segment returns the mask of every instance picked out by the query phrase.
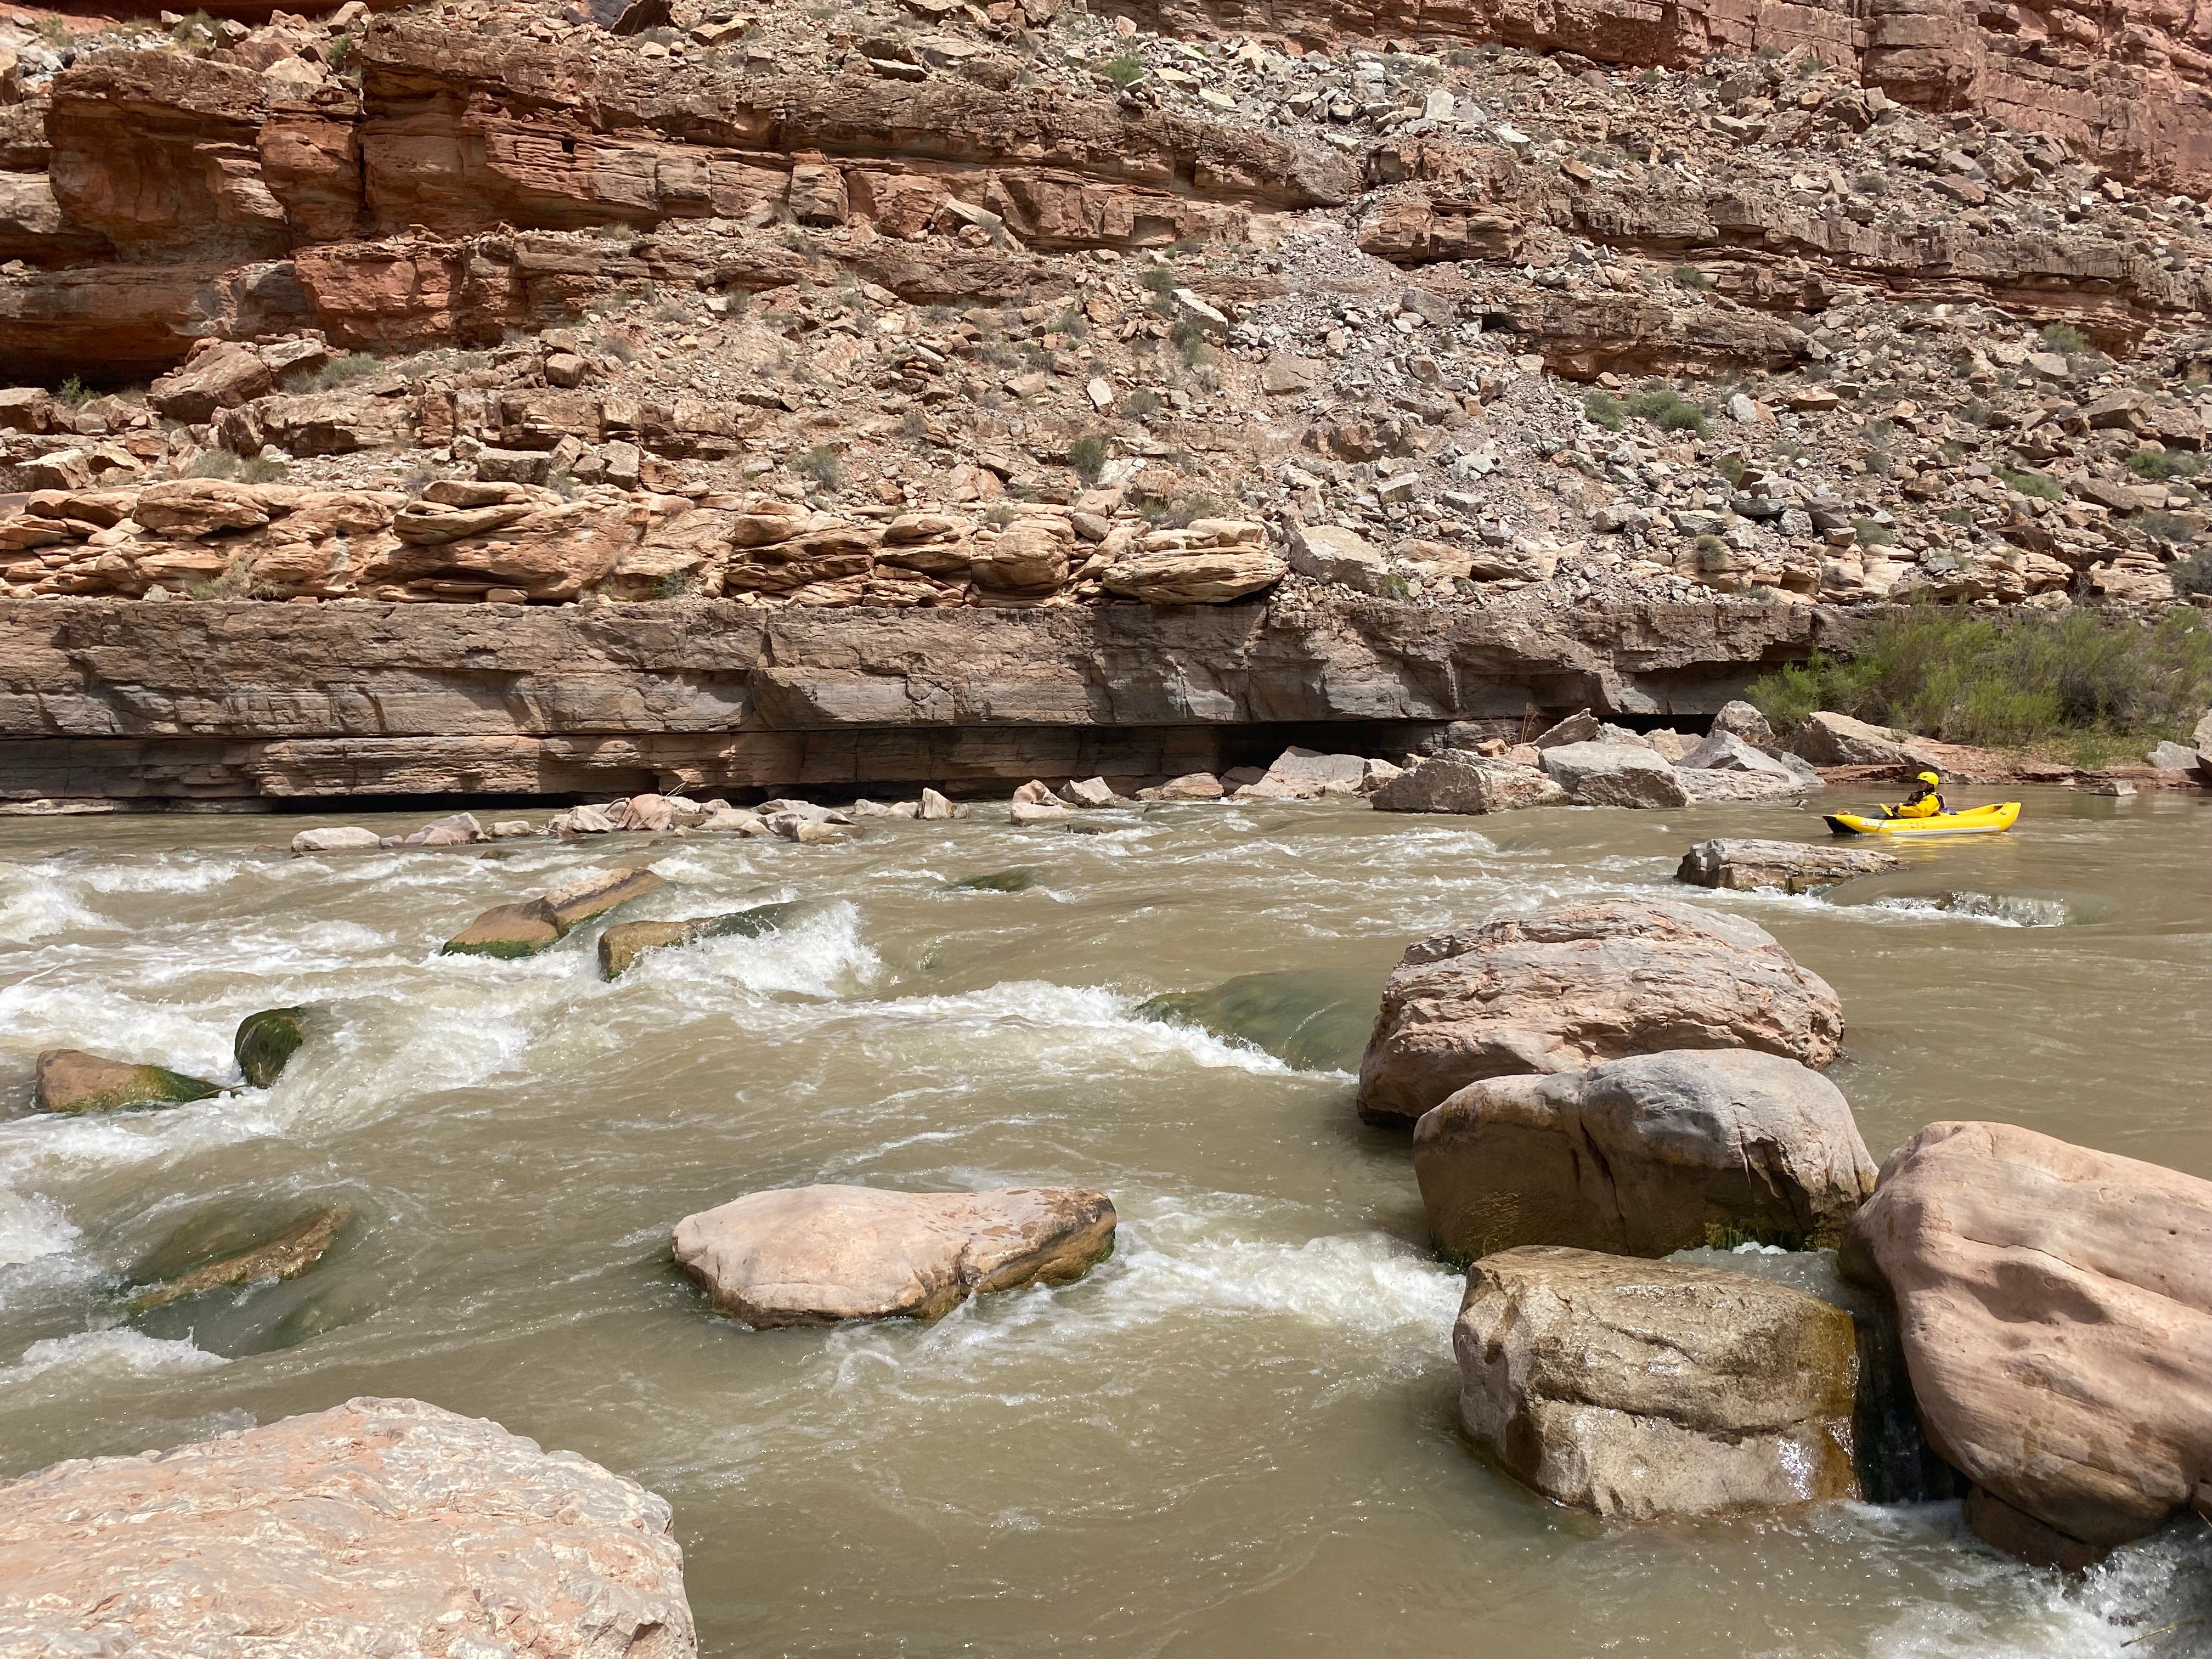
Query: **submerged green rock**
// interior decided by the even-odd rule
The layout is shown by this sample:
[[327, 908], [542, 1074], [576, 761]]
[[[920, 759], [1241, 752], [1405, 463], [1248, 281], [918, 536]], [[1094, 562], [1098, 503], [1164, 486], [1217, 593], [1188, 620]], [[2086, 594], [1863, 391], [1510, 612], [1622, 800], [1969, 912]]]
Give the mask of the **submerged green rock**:
[[304, 1042], [307, 1010], [299, 1006], [266, 1010], [248, 1015], [239, 1025], [234, 1039], [234, 1055], [247, 1084], [257, 1088], [270, 1087]]
[[628, 970], [641, 956], [655, 950], [682, 946], [714, 938], [754, 937], [781, 929], [801, 910], [800, 902], [786, 901], [715, 916], [678, 921], [653, 921], [617, 924], [603, 932], [598, 947], [602, 977], [611, 981]]
[[1044, 872], [1036, 867], [1022, 866], [983, 874], [946, 883], [943, 890], [950, 892], [993, 892], [1007, 893], [1028, 890], [1042, 884]]
[[[129, 1304], [132, 1315], [146, 1314], [175, 1301], [208, 1291], [292, 1279], [313, 1267], [331, 1248], [350, 1215], [343, 1206], [324, 1206], [299, 1215], [277, 1231], [242, 1247], [200, 1261], [197, 1266], [137, 1291]], [[191, 1229], [183, 1230], [140, 1267], [180, 1257], [206, 1256], [204, 1229], [196, 1240]]]
[[1356, 984], [1349, 976], [1322, 971], [1286, 970], [1239, 975], [1208, 991], [1163, 994], [1146, 1000], [1132, 1012], [1135, 1018], [1198, 1028], [1218, 1037], [1260, 1049], [1300, 1070], [1355, 1070], [1370, 1033], [1379, 1003], [1379, 989]]

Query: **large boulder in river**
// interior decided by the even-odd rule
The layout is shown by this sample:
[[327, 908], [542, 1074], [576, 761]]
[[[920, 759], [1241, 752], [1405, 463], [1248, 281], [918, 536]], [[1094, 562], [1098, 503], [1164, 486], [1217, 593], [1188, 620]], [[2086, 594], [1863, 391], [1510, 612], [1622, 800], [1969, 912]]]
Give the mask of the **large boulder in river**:
[[441, 954], [478, 955], [507, 960], [533, 955], [550, 947], [574, 927], [660, 888], [664, 878], [648, 870], [619, 868], [603, 874], [583, 878], [528, 901], [492, 908], [443, 945]]
[[121, 1061], [74, 1049], [47, 1049], [37, 1056], [34, 1106], [41, 1112], [75, 1115], [135, 1108], [166, 1106], [210, 1098], [222, 1092], [221, 1086], [155, 1065]]
[[1433, 1239], [1444, 1253], [1462, 1260], [1523, 1244], [1554, 1244], [1643, 1256], [1749, 1239], [1798, 1249], [1832, 1246], [1874, 1187], [1875, 1170], [1843, 1094], [1827, 1079], [1790, 1059], [1746, 1050], [1673, 1052], [1604, 1062], [1578, 1073], [1491, 1079], [1460, 1091], [1420, 1118], [1415, 1132], [1415, 1168]]
[[1555, 1248], [1527, 1246], [1486, 1257], [1472, 1267], [1453, 1342], [1461, 1372], [1461, 1425], [1474, 1444], [1522, 1481], [1557, 1501], [1624, 1518], [1716, 1514], [1859, 1496], [1852, 1455], [1855, 1332], [1850, 1315], [1807, 1292], [1742, 1273]]
[[[2058, 1535], [2037, 1550], [2018, 1537], [2025, 1524], [1984, 1529], [2020, 1553], [2062, 1557], [2068, 1540], [2099, 1551], [2146, 1535], [2190, 1503], [2212, 1510], [2212, 1182], [1999, 1122], [1939, 1122], [1923, 1130], [1892, 1155], [1845, 1241], [1846, 1270], [1886, 1287], [1896, 1304], [1899, 1332], [1924, 1428], [1941, 1455], [2008, 1510]], [[2015, 1519], [1981, 1504], [1984, 1518]]]
[[1559, 803], [1566, 799], [1566, 791], [1541, 769], [1461, 750], [1444, 750], [1397, 775], [1373, 794], [1370, 805], [1380, 811], [1437, 812], [1474, 815]]
[[916, 1194], [832, 1184], [753, 1193], [678, 1223], [673, 1238], [676, 1264], [704, 1287], [713, 1305], [757, 1328], [832, 1323], [847, 1319], [939, 1318], [972, 1294], [1073, 1281], [1112, 1252], [1116, 1220], [1115, 1206], [1103, 1193], [1081, 1188], [1009, 1188], [973, 1193]]
[[1844, 1024], [1836, 994], [1821, 979], [1800, 967], [1765, 930], [1739, 917], [1672, 902], [1619, 900], [1568, 905], [1522, 916], [1504, 917], [1415, 943], [1390, 975], [1360, 1070], [1359, 1115], [1371, 1123], [1408, 1125], [1459, 1089], [1486, 1078], [1577, 1070], [1599, 1060], [1675, 1049], [1751, 1048], [1825, 1066], [1834, 1056]]
[[726, 915], [678, 921], [647, 921], [614, 924], [603, 932], [599, 941], [599, 963], [602, 977], [611, 981], [628, 970], [642, 956], [655, 950], [678, 947], [715, 938], [756, 937], [779, 930], [801, 909], [798, 902], [777, 902]]
[[1541, 750], [1541, 767], [1579, 805], [1650, 808], [1679, 807], [1689, 804], [1691, 793], [1673, 765], [1646, 744], [1593, 741], [1572, 743]]
[[248, 1085], [267, 1089], [276, 1081], [306, 1039], [308, 1010], [299, 1006], [259, 1011], [246, 1017], [236, 1030], [234, 1040], [234, 1056]]
[[697, 1649], [667, 1503], [574, 1452], [549, 1452], [499, 1426], [415, 1400], [359, 1398], [338, 1407], [156, 1453], [62, 1462], [0, 1488], [0, 1648], [9, 1654], [313, 1655], [318, 1659], [380, 1659], [396, 1654], [532, 1655], [532, 1659], [693, 1659]]
[[1876, 848], [1817, 845], [1774, 840], [1722, 838], [1700, 842], [1688, 850], [1677, 867], [1674, 879], [1688, 884], [1728, 890], [1778, 889], [1794, 894], [1814, 891], [1863, 876], [1895, 871], [1904, 866], [1895, 855]]
[[349, 1220], [349, 1211], [340, 1206], [321, 1206], [299, 1215], [271, 1234], [137, 1290], [129, 1299], [130, 1312], [138, 1316], [202, 1292], [289, 1280], [307, 1272], [328, 1253]]

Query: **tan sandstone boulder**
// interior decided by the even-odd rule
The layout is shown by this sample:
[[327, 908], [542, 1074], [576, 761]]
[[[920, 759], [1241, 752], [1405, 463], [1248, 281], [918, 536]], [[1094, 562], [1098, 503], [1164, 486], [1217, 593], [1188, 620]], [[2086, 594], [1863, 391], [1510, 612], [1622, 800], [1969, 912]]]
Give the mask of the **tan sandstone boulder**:
[[1453, 749], [1433, 756], [1391, 779], [1373, 794], [1370, 804], [1378, 811], [1437, 812], [1474, 815], [1565, 802], [1567, 792], [1541, 769]]
[[211, 1098], [224, 1091], [217, 1085], [154, 1065], [121, 1061], [75, 1049], [51, 1049], [41, 1052], [36, 1062], [35, 1106], [41, 1112], [73, 1115], [136, 1108], [159, 1107]]
[[2096, 1552], [2146, 1535], [2188, 1504], [2212, 1510], [2212, 1182], [1998, 1122], [1941, 1122], [1922, 1130], [1884, 1163], [1875, 1194], [1852, 1224], [1844, 1253], [1846, 1271], [1889, 1291], [1923, 1427], [1938, 1452], [2003, 1506], [1970, 1505], [1985, 1535], [2023, 1554], [2063, 1557], [2070, 1540]]
[[1460, 1421], [1470, 1441], [1511, 1474], [1553, 1500], [1625, 1518], [1724, 1513], [1858, 1496], [1852, 1457], [1855, 1328], [1850, 1314], [1807, 1292], [1746, 1274], [1556, 1248], [1528, 1246], [1486, 1257], [1472, 1268], [1453, 1343], [1461, 1371]]
[[486, 911], [442, 945], [441, 954], [476, 955], [509, 959], [533, 955], [550, 947], [576, 927], [660, 888], [664, 879], [650, 871], [619, 868], [604, 874], [583, 878], [531, 900], [498, 906]]
[[1770, 840], [1721, 838], [1696, 844], [1685, 854], [1675, 872], [1675, 880], [1689, 884], [1729, 890], [1779, 889], [1792, 894], [1819, 890], [1859, 877], [1902, 869], [1902, 860], [1881, 848], [1818, 845]]
[[1415, 1168], [1435, 1243], [1460, 1260], [1524, 1244], [1554, 1244], [1644, 1256], [1748, 1238], [1800, 1249], [1832, 1246], [1875, 1185], [1875, 1170], [1843, 1094], [1826, 1079], [1790, 1059], [1742, 1049], [1638, 1055], [1567, 1073], [1490, 1079], [1458, 1091], [1420, 1119], [1415, 1133]]
[[692, 1659], [697, 1650], [667, 1503], [573, 1452], [549, 1452], [499, 1426], [410, 1399], [363, 1399], [165, 1452], [62, 1462], [0, 1489], [0, 1652], [210, 1656], [251, 1651], [351, 1659], [399, 1654], [530, 1654], [533, 1659]]
[[676, 1263], [706, 1289], [712, 1304], [757, 1328], [831, 1323], [847, 1319], [939, 1318], [972, 1294], [1073, 1281], [1111, 1253], [1116, 1221], [1115, 1206], [1103, 1193], [1078, 1188], [1000, 1189], [976, 1193], [916, 1194], [835, 1184], [755, 1193], [680, 1221], [674, 1231]]
[[1825, 1066], [1834, 1056], [1844, 1024], [1836, 994], [1824, 981], [1800, 967], [1763, 928], [1730, 915], [1668, 902], [1621, 900], [1571, 905], [1491, 921], [1415, 943], [1389, 977], [1361, 1069], [1359, 1113], [1370, 1123], [1407, 1125], [1459, 1089], [1486, 1078], [1577, 1070], [1599, 1060], [1675, 1049], [1751, 1048]]

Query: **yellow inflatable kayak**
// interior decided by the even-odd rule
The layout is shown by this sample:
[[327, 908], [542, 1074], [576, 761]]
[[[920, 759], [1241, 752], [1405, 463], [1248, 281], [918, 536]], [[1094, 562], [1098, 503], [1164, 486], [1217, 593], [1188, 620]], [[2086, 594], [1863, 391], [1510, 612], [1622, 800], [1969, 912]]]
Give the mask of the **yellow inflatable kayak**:
[[2008, 802], [1916, 818], [1869, 817], [1848, 813], [1826, 816], [1826, 820], [1832, 832], [1840, 835], [1874, 835], [1903, 838], [1936, 837], [1996, 834], [2010, 829], [2022, 809], [2020, 802]]

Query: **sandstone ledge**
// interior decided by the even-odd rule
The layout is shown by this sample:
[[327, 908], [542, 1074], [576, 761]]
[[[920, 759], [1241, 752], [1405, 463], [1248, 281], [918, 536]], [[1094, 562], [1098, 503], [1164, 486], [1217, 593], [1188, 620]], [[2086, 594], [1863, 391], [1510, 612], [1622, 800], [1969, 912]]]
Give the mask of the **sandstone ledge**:
[[1453, 610], [1348, 597], [1297, 605], [765, 612], [728, 601], [520, 608], [191, 602], [0, 601], [0, 799], [242, 800], [354, 794], [554, 793], [1177, 773], [1216, 769], [1244, 740], [1272, 759], [1287, 728], [1359, 724], [1406, 746], [1442, 721], [1487, 719], [1515, 731], [1533, 710], [1710, 713], [1774, 661], [1800, 658], [1835, 633], [1839, 620], [1817, 607], [1711, 605], [1594, 607], [1569, 616]]

